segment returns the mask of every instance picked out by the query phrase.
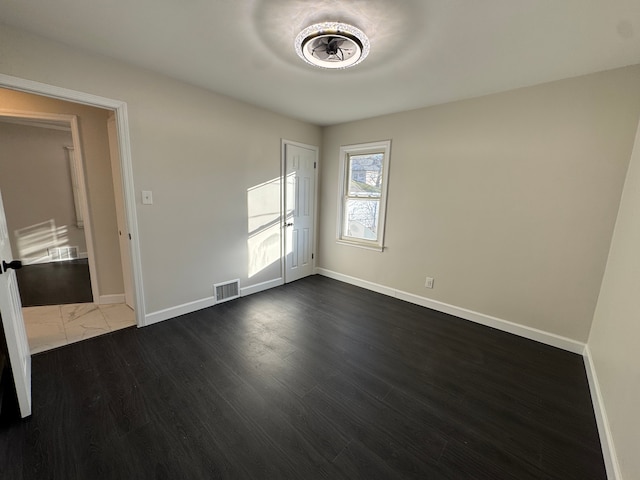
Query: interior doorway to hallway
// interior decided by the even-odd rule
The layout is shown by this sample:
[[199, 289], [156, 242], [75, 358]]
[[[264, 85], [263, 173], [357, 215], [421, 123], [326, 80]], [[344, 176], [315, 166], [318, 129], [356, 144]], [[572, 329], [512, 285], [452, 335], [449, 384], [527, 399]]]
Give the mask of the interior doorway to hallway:
[[[30, 129], [31, 140], [8, 155], [3, 155], [3, 162], [31, 170], [24, 175], [1, 175], [5, 178], [19, 179], [17, 202], [21, 205], [9, 225], [14, 245], [14, 258], [22, 260], [25, 267], [18, 272], [18, 285], [25, 291], [20, 293], [23, 306], [23, 314], [31, 351], [35, 353], [136, 324], [131, 291], [125, 296], [125, 284], [132, 286], [130, 260], [126, 272], [122, 267], [122, 257], [129, 254], [128, 250], [122, 254], [118, 236], [129, 232], [116, 221], [116, 190], [111, 182], [107, 203], [103, 190], [97, 200], [87, 195], [86, 184], [100, 174], [104, 183], [105, 171], [113, 179], [113, 170], [119, 170], [119, 165], [113, 166], [108, 127], [109, 110], [102, 110], [101, 130], [103, 141], [98, 140], [87, 124], [97, 119], [83, 119], [83, 133], [93, 137], [86, 141], [79, 137], [78, 129], [74, 129], [69, 113], [74, 104], [62, 105], [68, 103], [36, 95], [10, 91], [3, 93], [16, 95], [23, 103], [26, 97], [35, 108], [45, 106], [46, 112], [1, 112], [0, 130], [7, 130]], [[63, 156], [54, 168], [49, 165], [23, 165], [34, 159], [28, 153], [33, 144], [43, 143], [44, 132], [51, 132], [70, 135]], [[66, 204], [66, 213], [47, 211], [54, 204]], [[104, 233], [109, 222], [113, 224], [113, 234], [109, 243]], [[105, 271], [107, 264], [118, 265], [119, 273]], [[60, 157], [61, 147], [53, 154], [46, 154], [45, 162], [52, 157]], [[27, 187], [28, 182], [38, 181], [38, 176], [43, 185]], [[109, 262], [97, 261], [96, 257], [110, 258]], [[45, 207], [28, 209], [38, 202]], [[82, 158], [85, 153], [89, 153], [88, 163]], [[57, 104], [59, 111], [52, 111], [52, 104]], [[100, 146], [103, 151], [98, 156], [95, 151]], [[92, 230], [100, 231], [100, 237], [96, 237]], [[113, 282], [113, 276], [119, 276], [119, 282]], [[89, 208], [89, 200], [96, 204]], [[122, 199], [118, 207], [124, 208]], [[95, 160], [101, 158], [101, 165]]]

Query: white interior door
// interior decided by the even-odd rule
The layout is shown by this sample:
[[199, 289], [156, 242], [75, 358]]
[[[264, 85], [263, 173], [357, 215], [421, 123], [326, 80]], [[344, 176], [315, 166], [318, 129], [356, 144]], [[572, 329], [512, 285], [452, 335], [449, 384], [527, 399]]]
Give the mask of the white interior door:
[[119, 237], [119, 241], [122, 269], [124, 288], [125, 302], [130, 308], [134, 309], [134, 305], [132, 275], [132, 266], [129, 241], [130, 243], [129, 230], [127, 225], [124, 201], [123, 185], [116, 125], [115, 120], [115, 116], [112, 112], [108, 119], [108, 133], [112, 172], [117, 222]]
[[317, 153], [317, 149], [311, 148], [285, 142], [285, 214], [284, 218], [285, 240], [285, 282], [290, 282], [314, 273], [315, 216], [315, 200]]
[[8, 351], [21, 415], [23, 418], [31, 415], [31, 357], [22, 313], [21, 302], [14, 268], [10, 265], [13, 260], [2, 199], [0, 193], [0, 313], [5, 334]]

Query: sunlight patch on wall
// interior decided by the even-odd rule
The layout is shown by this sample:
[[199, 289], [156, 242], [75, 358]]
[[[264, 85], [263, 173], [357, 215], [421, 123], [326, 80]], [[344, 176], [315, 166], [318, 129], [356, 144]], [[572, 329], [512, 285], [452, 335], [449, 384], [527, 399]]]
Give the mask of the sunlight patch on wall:
[[68, 232], [68, 227], [64, 226], [56, 227], [54, 219], [50, 220], [16, 230], [14, 233], [18, 250], [17, 256], [25, 265], [29, 264], [51, 262], [50, 250], [69, 245]]
[[280, 198], [281, 186], [280, 177], [248, 189], [247, 194], [248, 224], [248, 277], [250, 278], [274, 263], [279, 262], [281, 257], [280, 214]]

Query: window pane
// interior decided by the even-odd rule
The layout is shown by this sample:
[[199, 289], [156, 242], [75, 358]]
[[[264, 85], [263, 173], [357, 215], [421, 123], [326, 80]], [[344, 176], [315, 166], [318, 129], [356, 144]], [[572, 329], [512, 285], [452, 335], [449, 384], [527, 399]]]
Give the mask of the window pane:
[[380, 153], [356, 155], [349, 155], [348, 175], [349, 179], [348, 196], [369, 197], [375, 197], [379, 198], [381, 194], [383, 163], [384, 154]]
[[371, 200], [359, 199], [346, 199], [344, 217], [345, 222], [344, 227], [345, 236], [360, 239], [376, 241], [377, 239], [379, 212], [380, 201], [376, 199]]

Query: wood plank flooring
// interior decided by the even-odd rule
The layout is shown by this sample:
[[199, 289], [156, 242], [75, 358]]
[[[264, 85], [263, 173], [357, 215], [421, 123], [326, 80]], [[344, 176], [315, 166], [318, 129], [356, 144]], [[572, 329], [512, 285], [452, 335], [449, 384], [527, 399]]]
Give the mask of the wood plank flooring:
[[141, 329], [130, 328], [33, 356], [33, 417], [24, 421], [5, 420], [0, 433], [0, 477], [14, 479], [211, 479], [215, 478], [368, 479], [420, 478], [437, 479], [606, 479], [606, 475], [582, 357], [316, 275], [281, 287]]
[[26, 265], [16, 272], [21, 299], [23, 307], [66, 304], [87, 303], [93, 302], [88, 262], [86, 259], [64, 261], [40, 264]]

